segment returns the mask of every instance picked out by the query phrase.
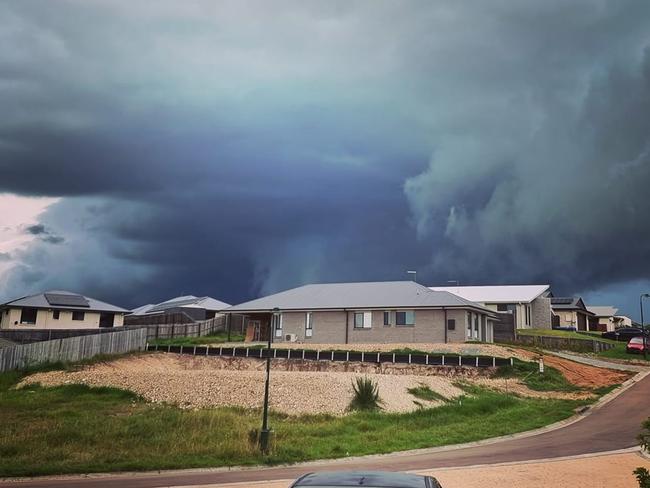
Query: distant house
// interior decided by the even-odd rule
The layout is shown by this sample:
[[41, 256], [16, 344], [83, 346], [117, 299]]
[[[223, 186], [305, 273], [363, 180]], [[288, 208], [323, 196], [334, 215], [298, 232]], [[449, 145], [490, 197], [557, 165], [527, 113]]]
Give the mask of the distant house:
[[89, 297], [67, 291], [59, 290], [53, 290], [42, 293], [16, 299], [0, 305], [1, 320], [0, 329], [23, 329], [27, 328], [42, 329], [82, 329], [122, 327], [124, 316], [130, 311]]
[[130, 315], [126, 318], [126, 325], [146, 323], [153, 324], [178, 323], [189, 323], [213, 318], [231, 305], [208, 296], [198, 297], [189, 295], [173, 298], [157, 304], [147, 304], [132, 310]]
[[[393, 343], [462, 342], [476, 340], [493, 342], [493, 323], [497, 315], [487, 308], [446, 291], [435, 291], [411, 281], [393, 282], [311, 284], [288, 290], [227, 308], [224, 313], [245, 315], [248, 320], [247, 338], [254, 340], [267, 340], [270, 332], [274, 341], [341, 344], [346, 343]], [[273, 310], [277, 307], [280, 311], [279, 319], [271, 332], [271, 321]]]
[[579, 297], [554, 297], [550, 299], [553, 312], [553, 326], [574, 327], [578, 330], [589, 331], [589, 322], [591, 318], [595, 316], [593, 312], [589, 311], [585, 305], [584, 301]]
[[593, 316], [589, 318], [589, 330], [598, 331], [612, 331], [620, 327], [628, 327], [632, 325], [632, 322], [630, 318], [622, 315], [618, 315], [618, 309], [611, 306], [587, 306], [587, 310], [591, 312]]
[[515, 326], [519, 329], [528, 328], [551, 328], [552, 322], [551, 304], [550, 300], [552, 296], [549, 285], [490, 285], [488, 286], [474, 286], [430, 287], [431, 290], [449, 292], [462, 297], [467, 300], [478, 303], [489, 309], [502, 313], [513, 313]]

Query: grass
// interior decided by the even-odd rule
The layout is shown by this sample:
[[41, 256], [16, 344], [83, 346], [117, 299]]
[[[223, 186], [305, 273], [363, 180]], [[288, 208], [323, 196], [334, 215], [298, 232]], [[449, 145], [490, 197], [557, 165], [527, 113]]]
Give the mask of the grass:
[[534, 362], [526, 362], [515, 359], [512, 366], [502, 366], [497, 369], [496, 377], [509, 378], [515, 378], [519, 379], [531, 389], [538, 391], [562, 391], [567, 392], [580, 390], [580, 388], [569, 382], [557, 369], [545, 365], [544, 369], [544, 373], [539, 373], [538, 364]]
[[581, 340], [590, 340], [597, 339], [602, 341], [615, 343], [617, 341], [602, 338], [599, 332], [586, 332], [588, 331], [577, 332], [561, 330], [547, 329], [517, 329], [517, 335], [539, 336], [562, 337]]
[[585, 401], [523, 398], [471, 387], [461, 401], [451, 401], [440, 407], [403, 414], [379, 412], [357, 412], [341, 417], [322, 415], [294, 417], [272, 413], [269, 422], [274, 431], [270, 456], [262, 456], [253, 440], [255, 430], [260, 428], [260, 411], [226, 408], [183, 410], [172, 406], [148, 404], [131, 392], [110, 388], [95, 388], [78, 385], [66, 385], [50, 388], [31, 386], [20, 389], [9, 389], [22, 377], [21, 373], [0, 373], [0, 476], [18, 476], [73, 473], [163, 469], [282, 463], [356, 455], [372, 454], [466, 442], [538, 428], [568, 417]]
[[[603, 358], [619, 359], [624, 360], [637, 360], [644, 361], [644, 357], [643, 354], [635, 353], [626, 353], [626, 344], [624, 341], [623, 343], [619, 342], [612, 348], [606, 351], [602, 351], [596, 354], [596, 356]], [[650, 353], [648, 359], [650, 362]]]
[[[193, 345], [216, 344], [228, 342], [228, 334], [225, 332], [219, 332], [217, 333], [199, 337], [179, 337], [173, 338], [157, 339], [150, 341], [150, 344], [162, 346], [173, 345], [180, 345], [184, 346], [189, 345]], [[231, 334], [230, 342], [243, 342], [245, 336], [235, 333]]]
[[432, 401], [440, 401], [445, 402], [449, 400], [442, 395], [433, 390], [429, 386], [422, 384], [418, 385], [420, 386], [410, 388], [406, 391], [421, 400]]

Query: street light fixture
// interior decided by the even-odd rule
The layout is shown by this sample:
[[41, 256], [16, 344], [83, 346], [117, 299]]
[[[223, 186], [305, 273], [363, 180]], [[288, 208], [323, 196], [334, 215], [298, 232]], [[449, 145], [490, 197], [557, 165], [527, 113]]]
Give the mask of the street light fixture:
[[647, 343], [646, 330], [644, 321], [643, 306], [643, 298], [650, 298], [650, 293], [640, 294], [640, 306], [641, 320], [641, 324], [643, 336], [643, 347], [644, 359], [648, 360], [647, 359], [647, 353], [646, 349]]
[[413, 270], [408, 270], [407, 273], [411, 275], [413, 275], [413, 281], [416, 282], [417, 282], [417, 271]]
[[269, 446], [270, 430], [268, 426], [269, 389], [270, 383], [271, 350], [272, 346], [272, 338], [278, 325], [280, 318], [280, 313], [279, 308], [275, 307], [273, 310], [268, 336], [266, 368], [266, 376], [264, 398], [262, 428], [260, 434], [260, 449], [263, 454], [268, 454], [269, 450]]

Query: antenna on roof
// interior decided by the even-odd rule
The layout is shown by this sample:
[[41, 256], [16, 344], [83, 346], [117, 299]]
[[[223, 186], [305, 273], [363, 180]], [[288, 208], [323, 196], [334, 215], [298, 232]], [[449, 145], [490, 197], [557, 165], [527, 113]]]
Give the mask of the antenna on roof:
[[416, 282], [417, 282], [417, 271], [413, 270], [407, 270], [407, 273], [413, 275], [413, 281]]
[[447, 283], [454, 283], [456, 286], [460, 286], [460, 284], [459, 280], [448, 280]]

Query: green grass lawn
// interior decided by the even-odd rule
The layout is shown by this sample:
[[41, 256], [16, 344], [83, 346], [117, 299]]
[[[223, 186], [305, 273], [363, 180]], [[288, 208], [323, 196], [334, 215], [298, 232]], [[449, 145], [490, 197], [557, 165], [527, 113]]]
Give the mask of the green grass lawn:
[[544, 373], [540, 373], [538, 363], [534, 362], [526, 362], [515, 359], [512, 366], [502, 366], [497, 369], [496, 377], [509, 378], [515, 378], [519, 379], [531, 389], [538, 391], [563, 391], [567, 392], [580, 390], [581, 389], [571, 383], [555, 368], [547, 366], [544, 367]]
[[[596, 356], [605, 359], [610, 358], [614, 359], [631, 360], [639, 360], [644, 361], [644, 357], [643, 354], [631, 354], [626, 352], [626, 342], [618, 342], [616, 346], [611, 349], [597, 353]], [[649, 359], [650, 361], [650, 354], [648, 354]]]
[[434, 409], [423, 409], [407, 414], [393, 414], [378, 412], [359, 412], [340, 417], [322, 415], [294, 417], [273, 413], [269, 422], [274, 431], [270, 456], [261, 456], [254, 440], [260, 426], [261, 412], [230, 408], [184, 410], [171, 406], [146, 403], [133, 393], [113, 388], [94, 388], [78, 385], [67, 385], [50, 388], [35, 386], [19, 389], [10, 389], [21, 377], [20, 373], [0, 373], [0, 476], [19, 476], [52, 474], [246, 465], [265, 463], [270, 464], [388, 452], [473, 441], [537, 428], [568, 417], [585, 402], [548, 399], [529, 399], [468, 387], [469, 395]]
[[[228, 342], [228, 334], [225, 332], [220, 332], [200, 337], [181, 337], [160, 339], [156, 339], [149, 342], [150, 344], [163, 346], [172, 345], [193, 345], [216, 344]], [[232, 333], [230, 340], [232, 342], [241, 342], [245, 339], [243, 335]]]

